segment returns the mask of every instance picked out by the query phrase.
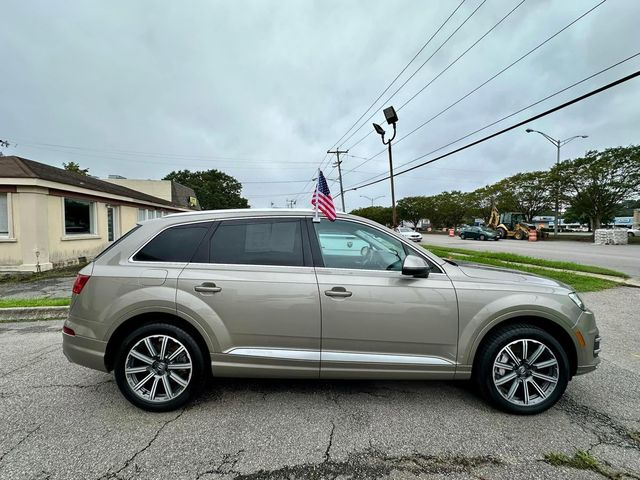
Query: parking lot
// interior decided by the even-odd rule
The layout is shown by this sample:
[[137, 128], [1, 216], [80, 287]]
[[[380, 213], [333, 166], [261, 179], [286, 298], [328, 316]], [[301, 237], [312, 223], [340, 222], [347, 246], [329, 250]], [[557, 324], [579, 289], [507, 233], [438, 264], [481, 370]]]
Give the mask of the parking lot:
[[583, 295], [596, 314], [603, 337], [603, 363], [595, 373], [573, 379], [559, 405], [544, 414], [532, 417], [509, 416], [494, 410], [478, 398], [467, 383], [443, 382], [358, 381], [220, 380], [207, 388], [197, 403], [175, 413], [151, 414], [136, 409], [121, 396], [111, 376], [67, 363], [61, 351], [61, 322], [0, 324], [0, 471], [1, 479], [125, 478], [230, 479], [349, 478], [452, 478], [456, 479], [603, 478], [599, 473], [546, 464], [544, 454], [564, 453], [572, 457], [577, 449], [585, 450], [613, 470], [640, 473], [640, 338], [637, 325], [640, 289], [621, 288]]

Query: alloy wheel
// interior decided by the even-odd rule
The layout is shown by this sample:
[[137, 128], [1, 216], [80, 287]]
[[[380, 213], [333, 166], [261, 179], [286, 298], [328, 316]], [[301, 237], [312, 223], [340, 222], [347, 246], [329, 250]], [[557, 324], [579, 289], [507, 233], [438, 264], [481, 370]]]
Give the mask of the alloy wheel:
[[538, 404], [544, 401], [554, 392], [559, 380], [559, 365], [556, 357], [550, 348], [540, 341], [525, 338], [514, 341], [502, 348], [494, 360], [492, 377], [494, 385], [502, 397], [512, 404], [523, 406], [530, 406]]
[[167, 402], [179, 396], [188, 386], [191, 380], [193, 367], [192, 359], [186, 347], [179, 340], [167, 335], [150, 335], [140, 340], [129, 350], [125, 362], [125, 377], [132, 392], [138, 397], [146, 401], [157, 403]]

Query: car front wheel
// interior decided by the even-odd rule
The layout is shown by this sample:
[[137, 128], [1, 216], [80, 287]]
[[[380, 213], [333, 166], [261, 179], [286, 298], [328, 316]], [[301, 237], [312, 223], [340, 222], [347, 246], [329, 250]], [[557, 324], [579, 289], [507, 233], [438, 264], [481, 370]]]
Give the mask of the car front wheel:
[[557, 340], [543, 329], [531, 325], [519, 324], [501, 329], [491, 334], [485, 341], [474, 368], [474, 377], [484, 397], [500, 409], [514, 414], [535, 414], [543, 412], [555, 404], [565, 391], [570, 375], [567, 354]]
[[202, 353], [195, 339], [187, 332], [173, 325], [161, 323], [156, 323], [141, 326], [126, 337], [118, 353], [114, 372], [117, 385], [125, 397], [137, 407], [150, 411], [169, 411], [182, 407], [196, 395], [203, 382], [204, 363]]

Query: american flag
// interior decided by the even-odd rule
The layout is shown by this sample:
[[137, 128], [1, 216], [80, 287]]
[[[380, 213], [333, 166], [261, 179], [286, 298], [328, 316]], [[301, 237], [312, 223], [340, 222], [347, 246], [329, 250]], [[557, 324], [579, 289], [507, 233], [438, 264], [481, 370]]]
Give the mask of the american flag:
[[317, 187], [312, 197], [311, 204], [318, 209], [331, 221], [335, 221], [336, 217], [336, 212], [332, 197], [331, 197], [327, 182], [322, 172], [319, 170]]

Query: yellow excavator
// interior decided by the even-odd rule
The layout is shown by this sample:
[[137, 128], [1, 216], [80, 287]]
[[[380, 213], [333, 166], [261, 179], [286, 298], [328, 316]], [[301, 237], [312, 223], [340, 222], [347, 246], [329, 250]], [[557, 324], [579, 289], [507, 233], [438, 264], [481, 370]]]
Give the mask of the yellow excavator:
[[514, 238], [518, 240], [524, 240], [528, 239], [530, 230], [535, 230], [538, 239], [542, 238], [542, 232], [533, 225], [526, 222], [526, 217], [523, 213], [513, 212], [499, 213], [496, 207], [493, 205], [490, 218], [487, 224], [488, 227], [497, 231], [502, 239], [510, 238]]

